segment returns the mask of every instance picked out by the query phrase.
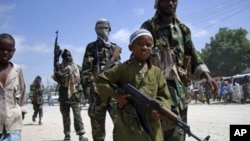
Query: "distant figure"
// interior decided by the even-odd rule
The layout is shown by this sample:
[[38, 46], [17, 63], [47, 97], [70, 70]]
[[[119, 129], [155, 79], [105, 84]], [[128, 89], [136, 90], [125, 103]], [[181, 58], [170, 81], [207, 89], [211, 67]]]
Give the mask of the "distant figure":
[[47, 99], [48, 97], [48, 104], [49, 106], [54, 105], [52, 98], [52, 94], [50, 93], [49, 92]]
[[36, 118], [38, 114], [39, 116], [39, 125], [42, 125], [43, 109], [43, 95], [44, 87], [42, 83], [42, 78], [39, 76], [37, 76], [34, 81], [30, 86], [30, 96], [29, 94], [32, 104], [33, 104], [33, 108], [34, 112], [32, 118], [33, 122], [36, 122]]
[[233, 94], [234, 90], [233, 85], [231, 80], [229, 80], [227, 86], [227, 90], [226, 99], [228, 100], [225, 100], [229, 103], [233, 102], [232, 101]]
[[218, 100], [220, 103], [221, 99], [224, 99], [226, 102], [226, 96], [225, 98], [226, 91], [227, 90], [225, 90], [227, 86], [225, 82], [225, 81], [222, 80], [219, 86], [219, 95]]
[[27, 111], [25, 107], [26, 103], [25, 90], [25, 84], [23, 74], [21, 68], [17, 65], [10, 61], [12, 58], [14, 54], [16, 49], [15, 46], [15, 40], [12, 35], [11, 35], [7, 33], [3, 33], [1, 34], [0, 35], [0, 140], [3, 141], [21, 141], [21, 137], [22, 121], [24, 118]]
[[242, 99], [242, 95], [240, 89], [240, 85], [236, 79], [233, 81], [233, 92], [237, 95], [238, 99], [238, 101], [237, 99], [238, 103], [241, 103]]
[[210, 104], [211, 93], [211, 89], [207, 81], [205, 81], [204, 83], [203, 81], [204, 93], [206, 100], [207, 104]]
[[81, 101], [83, 94], [82, 87], [80, 83], [80, 72], [78, 66], [73, 61], [73, 59], [70, 51], [66, 49], [64, 49], [64, 50], [61, 57], [63, 58], [62, 63], [58, 65], [60, 67], [55, 72], [53, 76], [54, 80], [59, 83], [59, 98], [60, 110], [62, 115], [64, 131], [65, 137], [64, 136], [64, 141], [71, 141], [70, 130], [71, 123], [70, 118], [70, 108], [72, 108], [74, 120], [74, 124], [75, 130], [77, 135], [79, 135], [79, 141], [83, 141], [84, 140], [83, 136], [85, 133], [84, 126], [81, 115]]
[[244, 78], [244, 82], [242, 86], [243, 95], [244, 97], [242, 103], [246, 103], [245, 102], [247, 99], [248, 98], [250, 97], [250, 76], [246, 75]]

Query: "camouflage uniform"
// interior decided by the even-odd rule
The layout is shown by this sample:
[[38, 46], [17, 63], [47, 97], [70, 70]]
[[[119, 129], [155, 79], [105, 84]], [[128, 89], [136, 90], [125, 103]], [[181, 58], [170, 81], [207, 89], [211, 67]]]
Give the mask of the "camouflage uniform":
[[250, 97], [250, 76], [245, 76], [244, 78], [244, 82], [242, 86], [243, 96], [244, 96], [243, 99], [243, 104], [247, 99], [248, 98]]
[[[165, 75], [171, 96], [172, 100], [172, 111], [179, 115], [183, 121], [187, 122], [187, 116], [188, 104], [190, 100], [190, 97], [186, 90], [188, 85], [190, 84], [190, 73], [194, 74], [198, 78], [200, 79], [200, 75], [204, 72], [209, 72], [207, 67], [198, 55], [194, 46], [191, 39], [191, 34], [189, 28], [185, 25], [180, 22], [175, 15], [174, 19], [176, 24], [161, 24], [158, 11], [157, 10], [155, 16], [151, 19], [144, 22], [141, 27], [149, 30], [152, 34], [154, 38], [155, 47], [151, 58], [153, 63], [161, 68]], [[164, 126], [164, 132], [165, 140], [170, 141], [174, 141], [185, 140], [185, 134], [181, 130], [176, 127]], [[186, 70], [183, 71], [183, 65], [188, 65]], [[185, 63], [190, 61], [190, 63]]]
[[207, 81], [203, 82], [201, 83], [203, 83], [204, 91], [204, 96], [205, 94], [207, 104], [210, 104], [211, 90], [211, 89]]
[[70, 108], [72, 108], [74, 120], [74, 126], [76, 133], [76, 134], [80, 136], [79, 139], [84, 133], [85, 135], [84, 125], [82, 121], [81, 112], [81, 101], [83, 94], [82, 85], [81, 87], [80, 80], [80, 72], [78, 67], [76, 63], [70, 62], [72, 63], [65, 62], [63, 59], [63, 61], [60, 65], [60, 69], [54, 73], [53, 78], [54, 80], [58, 82], [59, 86], [59, 91], [58, 89], [59, 95], [60, 111], [61, 111], [63, 122], [64, 132], [65, 136], [65, 140], [69, 138], [70, 138], [70, 122], [71, 124], [70, 117]]
[[[114, 67], [104, 73], [101, 73], [96, 79], [96, 84], [99, 90], [104, 92], [100, 94], [102, 99], [106, 99], [116, 92], [109, 86], [109, 83], [118, 83], [122, 85], [126, 83], [130, 83], [137, 88], [143, 93], [147, 95], [152, 98], [156, 99], [160, 101], [169, 109], [171, 104], [170, 95], [166, 83], [166, 81], [163, 74], [159, 68], [151, 64], [149, 60], [147, 61], [149, 68], [145, 74], [142, 74], [140, 71], [142, 67], [141, 63], [133, 59], [130, 59], [124, 63]], [[162, 130], [160, 120], [153, 120], [150, 111], [147, 116], [150, 124], [149, 126], [152, 127], [152, 132], [148, 134], [143, 128], [139, 121], [135, 108], [131, 103], [129, 103], [120, 108], [118, 106], [117, 121], [114, 128], [117, 135], [114, 139], [114, 141], [163, 141]]]
[[[99, 73], [101, 73], [102, 72], [104, 67], [108, 60], [112, 57], [114, 49], [117, 45], [113, 43], [112, 43], [110, 47], [106, 47], [104, 43], [100, 40], [96, 40], [96, 41], [89, 43], [86, 48], [85, 54], [83, 60], [82, 69], [82, 73], [83, 87], [88, 94], [86, 95], [89, 95], [89, 106], [88, 113], [91, 120], [92, 132], [93, 140], [96, 141], [104, 141], [105, 137], [105, 124], [106, 112], [108, 111], [111, 118], [114, 124], [116, 122], [117, 110], [117, 103], [114, 99], [110, 98], [104, 99], [106, 100], [101, 100], [99, 95], [95, 93], [93, 89], [95, 85], [94, 80], [95, 78], [98, 74], [98, 68], [99, 66]], [[119, 57], [116, 61], [116, 63], [119, 63], [120, 59], [120, 55]], [[97, 68], [97, 64], [99, 64], [99, 65]]]
[[[30, 86], [30, 95], [29, 95], [33, 105], [33, 108], [34, 112], [32, 118], [35, 123], [35, 120], [37, 116], [38, 114], [39, 116], [39, 124], [42, 124], [41, 119], [42, 121], [43, 113], [43, 98], [42, 94], [43, 94], [44, 87], [41, 83], [41, 78], [40, 76], [37, 76], [33, 83]], [[40, 82], [38, 82], [39, 80]]]

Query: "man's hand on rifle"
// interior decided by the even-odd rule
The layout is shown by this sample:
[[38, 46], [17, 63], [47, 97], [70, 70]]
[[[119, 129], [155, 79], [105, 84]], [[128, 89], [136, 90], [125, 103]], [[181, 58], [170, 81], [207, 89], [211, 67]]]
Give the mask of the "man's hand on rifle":
[[156, 110], [152, 110], [151, 113], [152, 118], [155, 120], [159, 120], [163, 119], [168, 123], [171, 125], [174, 125], [174, 122], [168, 118], [162, 118], [161, 114]]
[[128, 103], [128, 98], [131, 96], [128, 94], [113, 94], [112, 97], [117, 100], [118, 104], [119, 109], [120, 108], [124, 108], [122, 107]]
[[151, 113], [152, 118], [155, 120], [160, 120], [161, 118], [161, 117], [157, 110], [152, 110]]
[[93, 88], [94, 93], [99, 94], [98, 91], [97, 87], [95, 85]]
[[56, 62], [54, 67], [55, 67], [58, 72], [60, 68], [60, 63], [58, 62]]

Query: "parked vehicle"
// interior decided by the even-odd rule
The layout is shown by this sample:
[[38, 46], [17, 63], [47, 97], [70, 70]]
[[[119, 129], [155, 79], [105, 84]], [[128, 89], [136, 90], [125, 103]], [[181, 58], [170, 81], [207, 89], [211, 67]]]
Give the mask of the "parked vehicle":
[[246, 73], [248, 74], [239, 74], [232, 76], [231, 80], [232, 80], [233, 83], [234, 81], [238, 83], [239, 85], [240, 91], [238, 92], [234, 91], [233, 96], [233, 100], [234, 100], [240, 103], [241, 101], [242, 98], [243, 100], [243, 93], [242, 86], [244, 82], [244, 78], [246, 75], [250, 76], [250, 73]]
[[52, 92], [48, 95], [47, 102], [48, 100], [48, 105], [52, 106], [56, 103], [58, 103], [59, 97], [58, 93], [54, 92]]
[[45, 93], [41, 96], [43, 97], [43, 101], [44, 103], [48, 103], [48, 94]]
[[224, 81], [226, 85], [230, 80], [232, 83], [237, 82], [239, 85], [239, 91], [236, 91], [236, 89], [234, 85], [234, 90], [232, 96], [232, 100], [236, 102], [239, 102], [240, 104], [243, 95], [242, 86], [244, 82], [244, 77], [247, 75], [249, 75], [250, 77], [250, 73], [246, 73], [246, 74], [239, 74], [231, 76], [223, 77], [222, 76], [222, 81]]

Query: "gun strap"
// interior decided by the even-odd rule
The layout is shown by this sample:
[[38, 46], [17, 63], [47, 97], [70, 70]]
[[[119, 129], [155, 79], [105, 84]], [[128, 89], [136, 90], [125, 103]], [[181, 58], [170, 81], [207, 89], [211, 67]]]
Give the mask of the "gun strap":
[[100, 68], [99, 64], [100, 66], [99, 61], [99, 51], [98, 42], [97, 40], [95, 44], [96, 52], [96, 60], [97, 74], [101, 73], [100, 72]]
[[172, 69], [176, 76], [179, 81], [181, 82], [181, 80], [177, 69], [176, 64], [175, 66], [174, 64]]
[[116, 45], [114, 49], [113, 55], [112, 56], [110, 60], [110, 61], [114, 62], [116, 58], [117, 60], [119, 56], [119, 54], [121, 51], [121, 47], [120, 47]]

